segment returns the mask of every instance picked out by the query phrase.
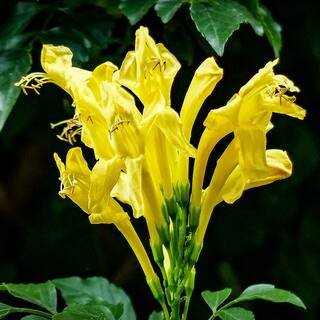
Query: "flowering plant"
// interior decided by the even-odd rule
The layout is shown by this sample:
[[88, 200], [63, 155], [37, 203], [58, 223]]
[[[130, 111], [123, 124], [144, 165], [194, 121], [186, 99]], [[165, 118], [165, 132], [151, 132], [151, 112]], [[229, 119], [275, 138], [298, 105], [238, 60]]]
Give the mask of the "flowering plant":
[[[305, 117], [305, 110], [296, 104], [294, 93], [300, 91], [285, 75], [274, 74], [273, 69], [279, 60], [269, 62], [222, 107], [210, 110], [204, 122], [204, 128], [197, 146], [193, 146], [190, 141], [195, 121], [201, 107], [223, 76], [223, 71], [212, 57], [205, 60], [197, 69], [186, 93], [179, 114], [171, 105], [171, 86], [181, 65], [162, 43], [156, 43], [150, 36], [147, 28], [141, 27], [137, 30], [134, 50], [128, 52], [119, 68], [111, 62], [102, 63], [91, 72], [72, 66], [72, 52], [65, 46], [44, 45], [41, 54], [41, 62], [44, 72], [32, 73], [22, 78], [18, 84], [26, 94], [30, 89], [39, 94], [39, 90], [46, 82], [58, 85], [72, 97], [75, 110], [73, 118], [58, 123], [66, 125], [59, 137], [75, 145], [79, 134], [82, 143], [94, 152], [95, 164], [90, 168], [82, 153], [82, 147], [72, 146], [64, 161], [55, 153], [54, 158], [60, 173], [60, 196], [69, 198], [85, 212], [92, 224], [114, 224], [130, 245], [140, 264], [152, 293], [162, 306], [162, 313], [152, 315], [153, 319], [178, 320], [187, 318], [190, 300], [193, 292], [196, 274], [195, 266], [201, 252], [206, 231], [214, 209], [220, 202], [233, 203], [248, 189], [265, 185], [290, 176], [292, 172], [292, 164], [286, 152], [278, 149], [267, 149], [266, 135], [272, 128], [271, 117], [274, 112], [301, 119]], [[267, 284], [250, 286], [236, 299], [220, 307], [232, 291], [228, 288], [217, 292], [204, 292], [203, 297], [212, 310], [211, 319], [218, 317], [222, 319], [253, 319], [253, 313], [243, 308], [230, 306], [241, 301], [261, 299], [277, 302], [288, 302], [304, 308], [302, 301], [292, 293]], [[144, 217], [148, 229], [153, 262], [134, 228], [134, 218]], [[207, 170], [214, 165], [209, 160], [211, 153], [216, 151], [217, 143], [225, 141], [225, 149], [218, 158], [208, 186], [203, 183]], [[73, 319], [68, 312], [65, 318], [54, 315], [52, 319]], [[54, 281], [54, 285], [64, 292], [62, 282]], [[3, 290], [19, 290], [4, 284]], [[93, 312], [100, 313], [97, 303]], [[142, 111], [138, 107], [138, 101], [142, 104]], [[131, 213], [124, 204], [131, 206]], [[38, 312], [38, 316], [50, 317]]]

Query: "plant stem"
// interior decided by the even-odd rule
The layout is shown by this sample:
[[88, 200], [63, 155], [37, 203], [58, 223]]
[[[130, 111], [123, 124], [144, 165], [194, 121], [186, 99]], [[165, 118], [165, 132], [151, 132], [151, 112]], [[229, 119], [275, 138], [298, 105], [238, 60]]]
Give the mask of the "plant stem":
[[191, 298], [192, 294], [193, 293], [189, 294], [186, 298], [185, 302], [184, 309], [182, 317], [182, 320], [186, 320], [187, 318], [188, 311]]
[[163, 310], [165, 320], [169, 320], [170, 319], [168, 309], [165, 303], [162, 303], [160, 302], [161, 305]]

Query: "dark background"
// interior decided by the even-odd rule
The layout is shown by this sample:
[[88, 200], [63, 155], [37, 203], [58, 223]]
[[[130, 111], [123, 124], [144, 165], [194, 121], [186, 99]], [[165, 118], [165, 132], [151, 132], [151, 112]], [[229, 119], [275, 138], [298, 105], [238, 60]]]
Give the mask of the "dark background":
[[[294, 164], [293, 177], [264, 187], [247, 191], [235, 205], [221, 204], [215, 211], [206, 236], [205, 246], [197, 266], [197, 282], [189, 319], [207, 319], [210, 313], [199, 293], [205, 289], [216, 290], [226, 287], [233, 288], [235, 294], [254, 283], [272, 283], [278, 287], [290, 290], [300, 296], [308, 307], [307, 311], [283, 304], [276, 305], [266, 302], [251, 303], [249, 307], [255, 311], [257, 319], [295, 319], [314, 320], [319, 318], [320, 310], [320, 258], [319, 173], [319, 114], [318, 103], [320, 95], [320, 43], [318, 14], [315, 1], [263, 1], [283, 28], [283, 47], [277, 72], [287, 74], [301, 90], [296, 102], [307, 109], [307, 118], [303, 121], [279, 115], [273, 117], [274, 128], [268, 135], [268, 147], [287, 150]], [[70, 201], [61, 199], [57, 193], [59, 189], [58, 173], [51, 154], [57, 151], [63, 158], [70, 145], [54, 137], [60, 130], [51, 130], [49, 125], [71, 116], [71, 101], [61, 89], [49, 85], [42, 88], [40, 97], [31, 92], [27, 97], [21, 95], [0, 136], [1, 161], [0, 194], [0, 282], [41, 282], [49, 279], [74, 275], [85, 277], [101, 274], [125, 289], [132, 298], [139, 319], [147, 319], [148, 314], [159, 307], [153, 300], [136, 259], [123, 238], [112, 225], [90, 225], [85, 214]], [[205, 104], [199, 117], [195, 141], [196, 144], [205, 117], [210, 108], [222, 106], [253, 75], [270, 60], [274, 59], [273, 51], [265, 37], [256, 36], [250, 26], [243, 25], [229, 40], [223, 58], [216, 57], [212, 50], [196, 30], [189, 16], [187, 6], [183, 6], [170, 23], [163, 25], [152, 9], [136, 26], [130, 26], [126, 18], [115, 13], [111, 4], [107, 10], [93, 5], [88, 1], [47, 1], [52, 8], [35, 17], [29, 30], [41, 30], [33, 43], [33, 71], [41, 71], [39, 61], [41, 42], [70, 45], [75, 51], [75, 63], [89, 69], [104, 61], [109, 60], [119, 65], [128, 49], [133, 49], [134, 33], [139, 25], [147, 26], [156, 42], [162, 42], [183, 64], [173, 86], [173, 105], [178, 111], [194, 70], [207, 56], [214, 55], [226, 75]], [[0, 11], [5, 22], [16, 1], [2, 1]], [[147, 246], [148, 241], [143, 219], [134, 222]], [[94, 32], [101, 33], [99, 39], [106, 42], [86, 44], [83, 34], [90, 38]], [[56, 9], [67, 8], [64, 13]]]

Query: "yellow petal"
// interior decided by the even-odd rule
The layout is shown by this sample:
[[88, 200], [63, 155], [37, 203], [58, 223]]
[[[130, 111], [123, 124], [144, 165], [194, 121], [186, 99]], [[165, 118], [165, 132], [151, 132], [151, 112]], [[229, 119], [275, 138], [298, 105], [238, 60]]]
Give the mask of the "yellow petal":
[[235, 141], [234, 139], [228, 146], [223, 153], [217, 162], [215, 170], [208, 187], [205, 192], [205, 195], [202, 204], [201, 209], [199, 226], [196, 232], [196, 238], [199, 243], [202, 243], [213, 209], [220, 201], [220, 197], [221, 191], [226, 181], [238, 163], [238, 154]]
[[180, 114], [183, 127], [183, 131], [185, 136], [187, 140], [190, 140], [191, 132], [194, 122], [201, 107], [206, 98], [209, 96], [214, 89], [216, 85], [221, 79], [223, 75], [223, 70], [219, 68], [214, 59], [215, 58], [208, 58], [198, 67], [191, 82], [185, 97], [181, 110]]
[[262, 174], [265, 172], [267, 164], [266, 163], [266, 132], [262, 131], [258, 128], [254, 126], [248, 127], [241, 127], [235, 130], [235, 137], [237, 145], [239, 149], [239, 164], [241, 167], [243, 172], [248, 178], [252, 176], [257, 176], [261, 173]]
[[143, 195], [142, 186], [142, 168], [144, 157], [140, 155], [140, 157], [133, 159], [126, 159], [126, 173], [122, 172], [119, 179], [115, 185], [112, 191], [112, 195], [122, 202], [129, 204], [132, 208], [134, 217], [137, 218], [141, 217], [145, 212]]
[[271, 149], [266, 152], [267, 169], [262, 177], [262, 175], [248, 178], [242, 173], [240, 166], [237, 166], [230, 175], [222, 189], [221, 193], [221, 197], [225, 202], [229, 203], [233, 203], [240, 198], [244, 190], [264, 185], [269, 184], [277, 180], [284, 179], [290, 176], [292, 172], [292, 164], [286, 153], [281, 150]]
[[191, 156], [195, 156], [195, 148], [188, 142], [183, 133], [182, 129], [182, 125], [181, 121], [177, 112], [170, 108], [167, 108], [157, 113], [153, 119], [154, 125], [160, 129], [168, 141], [181, 151]]
[[73, 80], [85, 79], [85, 78], [89, 77], [90, 73], [89, 71], [78, 68], [72, 67], [72, 58], [73, 54], [69, 48], [62, 46], [47, 45], [43, 45], [41, 53], [41, 64], [51, 81], [58, 85], [69, 93], [70, 93], [69, 87]]
[[110, 160], [106, 160], [100, 159], [95, 165], [92, 170], [91, 174], [89, 194], [88, 193], [89, 201], [89, 210], [93, 213], [102, 212], [108, 201], [110, 197], [111, 190], [117, 182], [119, 178], [121, 170], [123, 166], [123, 160], [116, 157]]
[[191, 201], [195, 207], [199, 207], [200, 205], [205, 173], [208, 165], [208, 160], [211, 153], [214, 148], [219, 141], [231, 132], [229, 125], [222, 121], [221, 126], [217, 125], [215, 128], [211, 129], [206, 128], [201, 136], [195, 159], [192, 181], [192, 188]]
[[129, 217], [127, 213], [123, 211], [123, 209], [117, 201], [111, 198], [110, 198], [108, 203], [106, 204], [104, 210], [98, 213], [92, 212], [89, 216], [89, 220], [91, 224], [117, 224], [129, 219]]
[[60, 172], [61, 188], [59, 194], [63, 197], [67, 196], [75, 203], [84, 211], [88, 214], [88, 194], [90, 183], [90, 171], [84, 158], [82, 154], [81, 148], [77, 147], [69, 150], [67, 154], [66, 162], [65, 167], [57, 154], [54, 154], [54, 158], [57, 164], [58, 168]]
[[73, 55], [71, 50], [69, 48], [62, 46], [47, 45], [43, 45], [41, 53], [41, 64], [46, 73], [49, 74], [54, 78], [58, 80], [59, 79], [62, 83], [66, 81], [64, 75], [67, 70], [72, 67], [72, 59]]
[[119, 73], [119, 82], [124, 86], [130, 89], [141, 101], [145, 109], [144, 113], [150, 114], [154, 113], [153, 109], [158, 108], [163, 108], [170, 105], [170, 93], [173, 80], [180, 67], [179, 63], [173, 55], [161, 44], [157, 44], [149, 35], [148, 29], [144, 27], [140, 27], [136, 32], [135, 51], [128, 52], [121, 66]]
[[84, 82], [78, 81], [72, 84], [72, 90], [76, 107], [82, 126], [83, 133], [82, 134], [82, 141], [89, 147], [94, 149], [96, 159], [108, 159], [112, 158], [114, 154], [108, 138], [109, 136], [109, 127], [105, 118], [95, 97], [93, 93]]

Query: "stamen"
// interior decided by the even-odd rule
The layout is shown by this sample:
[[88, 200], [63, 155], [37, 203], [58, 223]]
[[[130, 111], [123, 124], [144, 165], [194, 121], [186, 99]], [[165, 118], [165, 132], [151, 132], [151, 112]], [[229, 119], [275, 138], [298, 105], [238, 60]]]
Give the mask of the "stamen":
[[74, 189], [76, 185], [78, 182], [75, 178], [74, 174], [70, 175], [70, 174], [67, 175], [60, 178], [61, 183], [60, 184], [60, 189], [59, 194], [62, 195], [74, 194]]
[[56, 127], [61, 125], [66, 124], [61, 133], [57, 136], [60, 140], [68, 142], [73, 146], [75, 142], [76, 144], [76, 137], [77, 135], [81, 135], [82, 129], [82, 125], [80, 121], [79, 121], [77, 117], [75, 117], [70, 119], [64, 120], [54, 124], [50, 124], [52, 129]]
[[46, 73], [36, 72], [37, 73], [32, 73], [26, 76], [23, 76], [19, 82], [15, 83], [15, 86], [19, 86], [22, 90], [25, 95], [27, 95], [28, 94], [27, 89], [33, 90], [36, 94], [40, 95], [40, 92], [38, 91], [42, 86], [43, 85], [47, 83], [52, 83], [54, 82], [51, 78], [50, 79]]
[[108, 130], [109, 132], [110, 140], [112, 136], [112, 133], [116, 131], [117, 130], [119, 130], [119, 126], [123, 125], [124, 124], [128, 124], [131, 122], [128, 120], [123, 120], [120, 118], [118, 122], [117, 122]]

